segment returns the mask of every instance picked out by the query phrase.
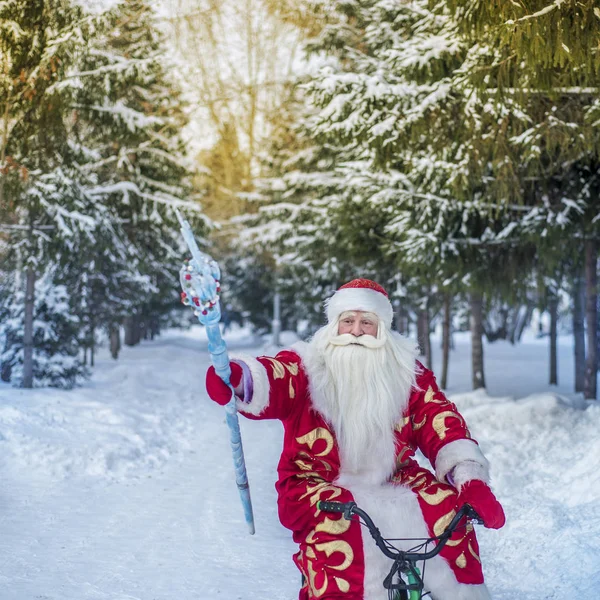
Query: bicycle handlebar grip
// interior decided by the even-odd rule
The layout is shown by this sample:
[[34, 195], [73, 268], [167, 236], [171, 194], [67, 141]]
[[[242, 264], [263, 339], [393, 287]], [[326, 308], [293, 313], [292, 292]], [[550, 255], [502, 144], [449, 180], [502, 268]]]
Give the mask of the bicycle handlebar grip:
[[318, 501], [317, 506], [319, 509], [325, 512], [338, 513], [344, 513], [347, 508], [347, 504], [339, 502], [331, 501]]
[[467, 507], [466, 515], [468, 519], [476, 523], [477, 524], [483, 524], [483, 521], [477, 512], [468, 504], [465, 505], [466, 509]]

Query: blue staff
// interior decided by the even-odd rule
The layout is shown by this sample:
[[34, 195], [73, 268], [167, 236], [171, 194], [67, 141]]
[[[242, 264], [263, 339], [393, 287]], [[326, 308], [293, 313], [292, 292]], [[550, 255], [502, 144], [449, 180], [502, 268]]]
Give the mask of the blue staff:
[[188, 221], [176, 210], [177, 217], [180, 223], [183, 237], [192, 255], [192, 259], [181, 270], [180, 277], [183, 290], [182, 297], [183, 303], [192, 306], [200, 323], [206, 327], [209, 353], [216, 372], [231, 389], [232, 397], [225, 407], [227, 424], [230, 430], [230, 437], [236, 480], [250, 534], [255, 534], [253, 512], [237, 412], [235, 394], [230, 382], [231, 371], [226, 345], [221, 335], [219, 325], [221, 314], [218, 292], [220, 291], [220, 270], [216, 261], [199, 249]]

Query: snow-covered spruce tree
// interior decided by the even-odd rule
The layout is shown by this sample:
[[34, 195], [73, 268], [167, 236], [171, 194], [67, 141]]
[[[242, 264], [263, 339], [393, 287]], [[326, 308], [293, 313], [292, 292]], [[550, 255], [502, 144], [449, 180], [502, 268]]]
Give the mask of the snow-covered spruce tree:
[[[516, 226], [528, 211], [523, 177], [514, 140], [528, 128], [529, 118], [517, 96], [498, 94], [504, 56], [490, 38], [476, 39], [466, 35], [443, 2], [431, 6], [426, 2], [331, 2], [326, 3], [325, 13], [342, 16], [341, 23], [333, 19], [315, 47], [338, 56], [338, 62], [329, 64], [313, 81], [309, 91], [321, 110], [316, 133], [353, 145], [359, 155], [371, 160], [370, 171], [399, 172], [404, 178], [403, 187], [389, 194], [389, 249], [398, 257], [400, 270], [412, 279], [419, 275], [439, 282], [456, 281], [471, 294], [474, 316], [481, 315], [482, 291], [525, 294], [526, 288], [519, 284], [531, 278], [514, 275], [530, 268], [536, 244]], [[481, 321], [474, 323], [474, 372], [483, 374], [480, 337]], [[484, 385], [483, 376], [474, 378], [474, 387]]]
[[[345, 155], [344, 149], [321, 143], [311, 137], [311, 108], [303, 106], [302, 94], [297, 81], [285, 115], [274, 129], [271, 146], [263, 163], [263, 178], [257, 182], [257, 190], [253, 197], [258, 206], [257, 212], [235, 221], [246, 226], [240, 237], [240, 246], [245, 253], [258, 249], [257, 260], [264, 260], [267, 255], [269, 264], [262, 272], [272, 283], [264, 287], [272, 293], [275, 286], [284, 297], [283, 308], [297, 319], [307, 322], [311, 331], [322, 322], [321, 302], [323, 297], [328, 295], [348, 278], [361, 275], [374, 277], [384, 271], [371, 224], [372, 214], [361, 214], [360, 205], [347, 212], [344, 190], [347, 175], [336, 169], [336, 164], [341, 163]], [[361, 242], [340, 234], [344, 219], [349, 228], [360, 222], [366, 234]]]
[[[492, 63], [480, 53], [473, 53], [470, 66], [471, 80], [477, 89], [508, 98], [516, 107], [507, 122], [508, 140], [511, 152], [506, 154], [505, 167], [517, 174], [519, 183], [516, 187], [531, 210], [525, 215], [515, 233], [532, 237], [537, 245], [544, 277], [556, 280], [556, 274], [573, 269], [573, 256], [585, 256], [587, 287], [587, 323], [588, 347], [584, 391], [586, 398], [596, 398], [597, 345], [596, 274], [600, 185], [600, 142], [598, 90], [600, 86], [600, 21], [597, 3], [592, 0], [555, 2], [537, 0], [526, 5], [497, 2], [484, 3], [452, 0], [448, 3], [464, 35], [473, 40], [482, 39], [495, 50], [497, 58]], [[552, 251], [557, 245], [564, 250], [559, 254]]]
[[80, 168], [97, 182], [86, 191], [116, 215], [124, 233], [119, 251], [111, 248], [106, 236], [91, 249], [86, 303], [94, 313], [98, 308], [103, 317], [92, 329], [101, 322], [113, 335], [119, 323], [125, 319], [127, 344], [135, 344], [144, 334], [154, 337], [179, 299], [175, 283], [183, 249], [174, 208], [186, 209], [198, 233], [203, 234], [207, 228], [198, 204], [192, 201], [191, 164], [186, 158], [182, 133], [186, 120], [175, 74], [176, 68], [170, 63], [149, 2], [138, 0], [124, 0], [109, 15], [109, 24], [94, 41], [73, 79], [84, 78], [85, 84], [77, 93], [77, 124], [73, 127], [80, 147], [86, 154]]
[[[63, 312], [45, 308], [42, 297], [36, 300], [36, 279], [44, 273], [46, 290], [61, 283], [49, 280], [61, 270], [56, 268], [61, 256], [77, 253], [77, 242], [94, 227], [94, 218], [86, 211], [92, 205], [81, 191], [78, 172], [68, 162], [69, 121], [73, 96], [70, 89], [60, 86], [101, 18], [84, 15], [80, 8], [65, 0], [35, 0], [26, 3], [8, 1], [0, 5], [0, 38], [2, 67], [2, 129], [0, 154], [2, 171], [0, 186], [5, 219], [9, 221], [5, 262], [16, 282], [24, 281], [24, 290], [12, 287], [8, 304], [17, 310], [16, 298], [24, 301], [22, 335], [7, 334], [5, 340], [5, 356], [22, 356], [22, 375], [18, 381], [25, 387], [32, 387], [35, 378], [58, 385], [72, 385], [83, 370], [78, 367], [72, 353], [78, 336], [72, 320], [65, 318]], [[51, 376], [34, 361], [38, 349], [35, 344], [47, 341], [38, 335], [35, 328], [36, 308], [44, 313], [56, 344], [45, 344], [43, 352], [56, 354], [52, 359]], [[61, 308], [65, 306], [65, 288], [61, 288]], [[65, 366], [64, 378], [58, 371], [61, 364]]]
[[[36, 386], [48, 386], [70, 389], [79, 383], [87, 374], [87, 370], [81, 362], [79, 354], [78, 333], [81, 324], [73, 309], [73, 297], [65, 285], [53, 283], [57, 279], [56, 274], [49, 270], [36, 280], [33, 326], [33, 380]], [[5, 298], [5, 303], [2, 308], [3, 322], [4, 350], [0, 356], [2, 367], [2, 379], [18, 386], [23, 385], [24, 369], [24, 318], [25, 304], [23, 291], [15, 286]]]

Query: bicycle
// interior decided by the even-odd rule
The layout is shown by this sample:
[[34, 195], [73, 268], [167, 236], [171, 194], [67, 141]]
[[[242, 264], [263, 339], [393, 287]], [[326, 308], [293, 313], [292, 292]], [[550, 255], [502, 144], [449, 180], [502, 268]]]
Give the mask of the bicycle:
[[[367, 527], [376, 544], [385, 556], [391, 559], [393, 563], [389, 573], [383, 581], [383, 587], [388, 590], [388, 600], [421, 600], [430, 593], [423, 594], [424, 582], [417, 563], [426, 561], [438, 555], [452, 535], [457, 530], [463, 519], [473, 523], [482, 523], [481, 519], [473, 509], [468, 505], [461, 507], [443, 533], [437, 536], [424, 540], [412, 549], [407, 551], [400, 550], [394, 547], [390, 540], [383, 537], [371, 518], [365, 511], [359, 508], [355, 502], [344, 503], [331, 501], [320, 501], [316, 504], [321, 511], [333, 513], [342, 513], [347, 520], [351, 520], [355, 514], [358, 518], [359, 522]], [[419, 551], [431, 543], [436, 543], [434, 548], [428, 551]]]

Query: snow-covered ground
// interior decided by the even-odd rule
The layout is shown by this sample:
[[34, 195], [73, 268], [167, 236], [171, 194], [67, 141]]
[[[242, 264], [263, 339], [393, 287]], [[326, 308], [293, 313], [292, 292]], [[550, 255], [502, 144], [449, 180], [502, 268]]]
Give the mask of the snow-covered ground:
[[[188, 332], [170, 331], [158, 340], [125, 350], [117, 363], [102, 354], [92, 379], [85, 387], [69, 392], [45, 389], [26, 391], [0, 386], [0, 600], [295, 600], [300, 578], [289, 557], [296, 551], [288, 533], [277, 522], [274, 483], [282, 430], [278, 422], [241, 422], [256, 519], [256, 536], [248, 536], [235, 487], [223, 410], [206, 399], [202, 381], [209, 361], [204, 333], [199, 327]], [[527, 339], [516, 347], [500, 342], [486, 347], [488, 394], [470, 391], [470, 363], [468, 337], [457, 334], [447, 391], [459, 406], [493, 466], [494, 487], [507, 512], [508, 524], [500, 531], [479, 530], [486, 577], [495, 600], [597, 599], [600, 579], [600, 406], [586, 405], [572, 393], [572, 340], [560, 340], [559, 387], [547, 386], [547, 340]], [[259, 342], [238, 329], [227, 337], [230, 348], [259, 353]], [[434, 358], [439, 373], [440, 350]]]

